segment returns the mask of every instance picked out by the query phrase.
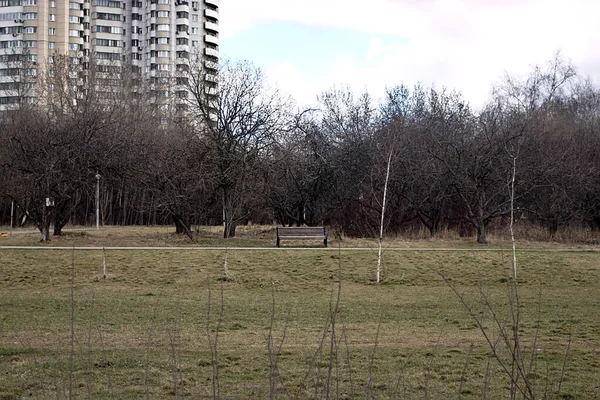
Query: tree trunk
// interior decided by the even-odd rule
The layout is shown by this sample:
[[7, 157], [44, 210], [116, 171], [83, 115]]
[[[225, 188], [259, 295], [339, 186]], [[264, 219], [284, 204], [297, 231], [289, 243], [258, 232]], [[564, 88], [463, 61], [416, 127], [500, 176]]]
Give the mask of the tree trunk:
[[54, 212], [53, 236], [59, 236], [62, 234], [62, 230], [70, 220], [69, 206], [68, 203], [61, 203], [60, 207], [55, 207]]
[[59, 221], [57, 218], [54, 223], [53, 234], [55, 236], [60, 236], [62, 233], [62, 229], [66, 224], [68, 222], [64, 221]]
[[222, 190], [222, 196], [223, 218], [223, 238], [227, 239], [235, 236], [237, 224], [235, 220], [233, 201], [229, 188], [225, 187]]
[[552, 240], [555, 236], [558, 230], [558, 221], [554, 219], [549, 222], [548, 227], [550, 237]]
[[487, 224], [484, 218], [484, 213], [483, 206], [485, 203], [485, 199], [484, 197], [485, 195], [482, 191], [480, 198], [478, 206], [477, 215], [475, 223], [476, 223], [477, 235], [477, 243], [481, 244], [486, 243], [486, 226]]
[[477, 231], [477, 243], [481, 244], [486, 243], [486, 228], [485, 224], [481, 220], [477, 225], [476, 227]]
[[194, 239], [193, 234], [193, 233], [190, 228], [188, 223], [185, 222], [180, 216], [176, 214], [172, 214], [172, 217], [174, 221], [176, 228], [176, 232], [177, 234], [181, 234], [185, 233], [192, 241]]
[[440, 231], [441, 227], [441, 216], [436, 214], [432, 214], [431, 216], [427, 216], [423, 213], [417, 210], [417, 215], [419, 219], [423, 224], [428, 229], [430, 234], [430, 238], [434, 238]]
[[231, 221], [228, 225], [228, 228], [229, 232], [227, 238], [235, 237], [236, 233], [237, 224], [235, 221]]

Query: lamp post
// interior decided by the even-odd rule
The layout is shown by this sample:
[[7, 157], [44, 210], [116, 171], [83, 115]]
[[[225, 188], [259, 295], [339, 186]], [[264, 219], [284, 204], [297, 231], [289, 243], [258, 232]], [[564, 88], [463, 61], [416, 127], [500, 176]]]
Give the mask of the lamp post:
[[12, 236], [13, 232], [13, 228], [14, 210], [14, 200], [12, 200], [11, 205], [10, 223], [10, 233]]
[[96, 180], [96, 230], [99, 230], [100, 222], [100, 187], [100, 183], [101, 175], [97, 172], [95, 176]]

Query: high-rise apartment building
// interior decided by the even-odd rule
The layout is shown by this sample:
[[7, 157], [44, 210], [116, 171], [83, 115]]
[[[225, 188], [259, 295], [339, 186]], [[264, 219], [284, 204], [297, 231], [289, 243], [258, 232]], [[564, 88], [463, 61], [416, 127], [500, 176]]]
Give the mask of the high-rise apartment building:
[[35, 91], [20, 92], [24, 81], [34, 82], [40, 68], [44, 68], [57, 55], [67, 55], [73, 63], [80, 63], [84, 69], [90, 58], [94, 59], [95, 65], [108, 71], [116, 66], [123, 65], [131, 66], [134, 73], [150, 80], [149, 84], [160, 105], [160, 98], [172, 94], [181, 99], [186, 96], [185, 89], [171, 85], [178, 71], [188, 68], [191, 57], [199, 53], [209, 77], [217, 69], [219, 53], [219, 0], [0, 0], [0, 110], [5, 110], [22, 101], [35, 101]]

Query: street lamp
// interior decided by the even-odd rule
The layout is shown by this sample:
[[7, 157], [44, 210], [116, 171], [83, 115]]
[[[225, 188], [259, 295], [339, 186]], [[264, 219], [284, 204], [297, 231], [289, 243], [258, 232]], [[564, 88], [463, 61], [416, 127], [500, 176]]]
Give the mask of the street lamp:
[[100, 194], [100, 183], [101, 175], [97, 172], [95, 176], [96, 180], [96, 230], [99, 230], [100, 222], [100, 198], [99, 200]]

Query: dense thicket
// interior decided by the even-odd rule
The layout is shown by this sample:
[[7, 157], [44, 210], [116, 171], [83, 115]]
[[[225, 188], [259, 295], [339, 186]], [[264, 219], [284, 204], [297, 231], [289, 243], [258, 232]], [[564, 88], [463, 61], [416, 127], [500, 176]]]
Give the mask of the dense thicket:
[[357, 95], [346, 89], [332, 89], [320, 95], [317, 109], [295, 110], [290, 100], [268, 86], [260, 70], [247, 63], [224, 63], [218, 78], [220, 92], [211, 92], [206, 74], [193, 63], [175, 78], [191, 93], [185, 120], [150, 105], [152, 94], [135, 85], [135, 78], [120, 74], [112, 80], [120, 83], [109, 90], [95, 91], [94, 74], [88, 75], [83, 86], [68, 83], [74, 67], [60, 61], [38, 79], [39, 105], [24, 105], [2, 116], [0, 130], [0, 223], [9, 223], [11, 203], [16, 205], [16, 224], [34, 223], [47, 241], [52, 226], [57, 235], [66, 223], [87, 224], [94, 223], [96, 174], [100, 175], [100, 210], [103, 224], [175, 224], [177, 232], [194, 237], [193, 227], [198, 224], [224, 224], [224, 237], [234, 236], [239, 223], [326, 224], [352, 236], [377, 236], [387, 168], [391, 164], [385, 218], [386, 232], [400, 232], [407, 226], [423, 225], [433, 236], [449, 226], [484, 242], [491, 222], [509, 214], [509, 184], [516, 165], [516, 199], [517, 217], [545, 227], [552, 236], [562, 226], [572, 224], [600, 230], [600, 89], [576, 74], [575, 70], [558, 56], [544, 67], [534, 68], [524, 81], [506, 77], [482, 110], [473, 110], [459, 92], [435, 88], [398, 86], [390, 89], [378, 105], [367, 94]]

